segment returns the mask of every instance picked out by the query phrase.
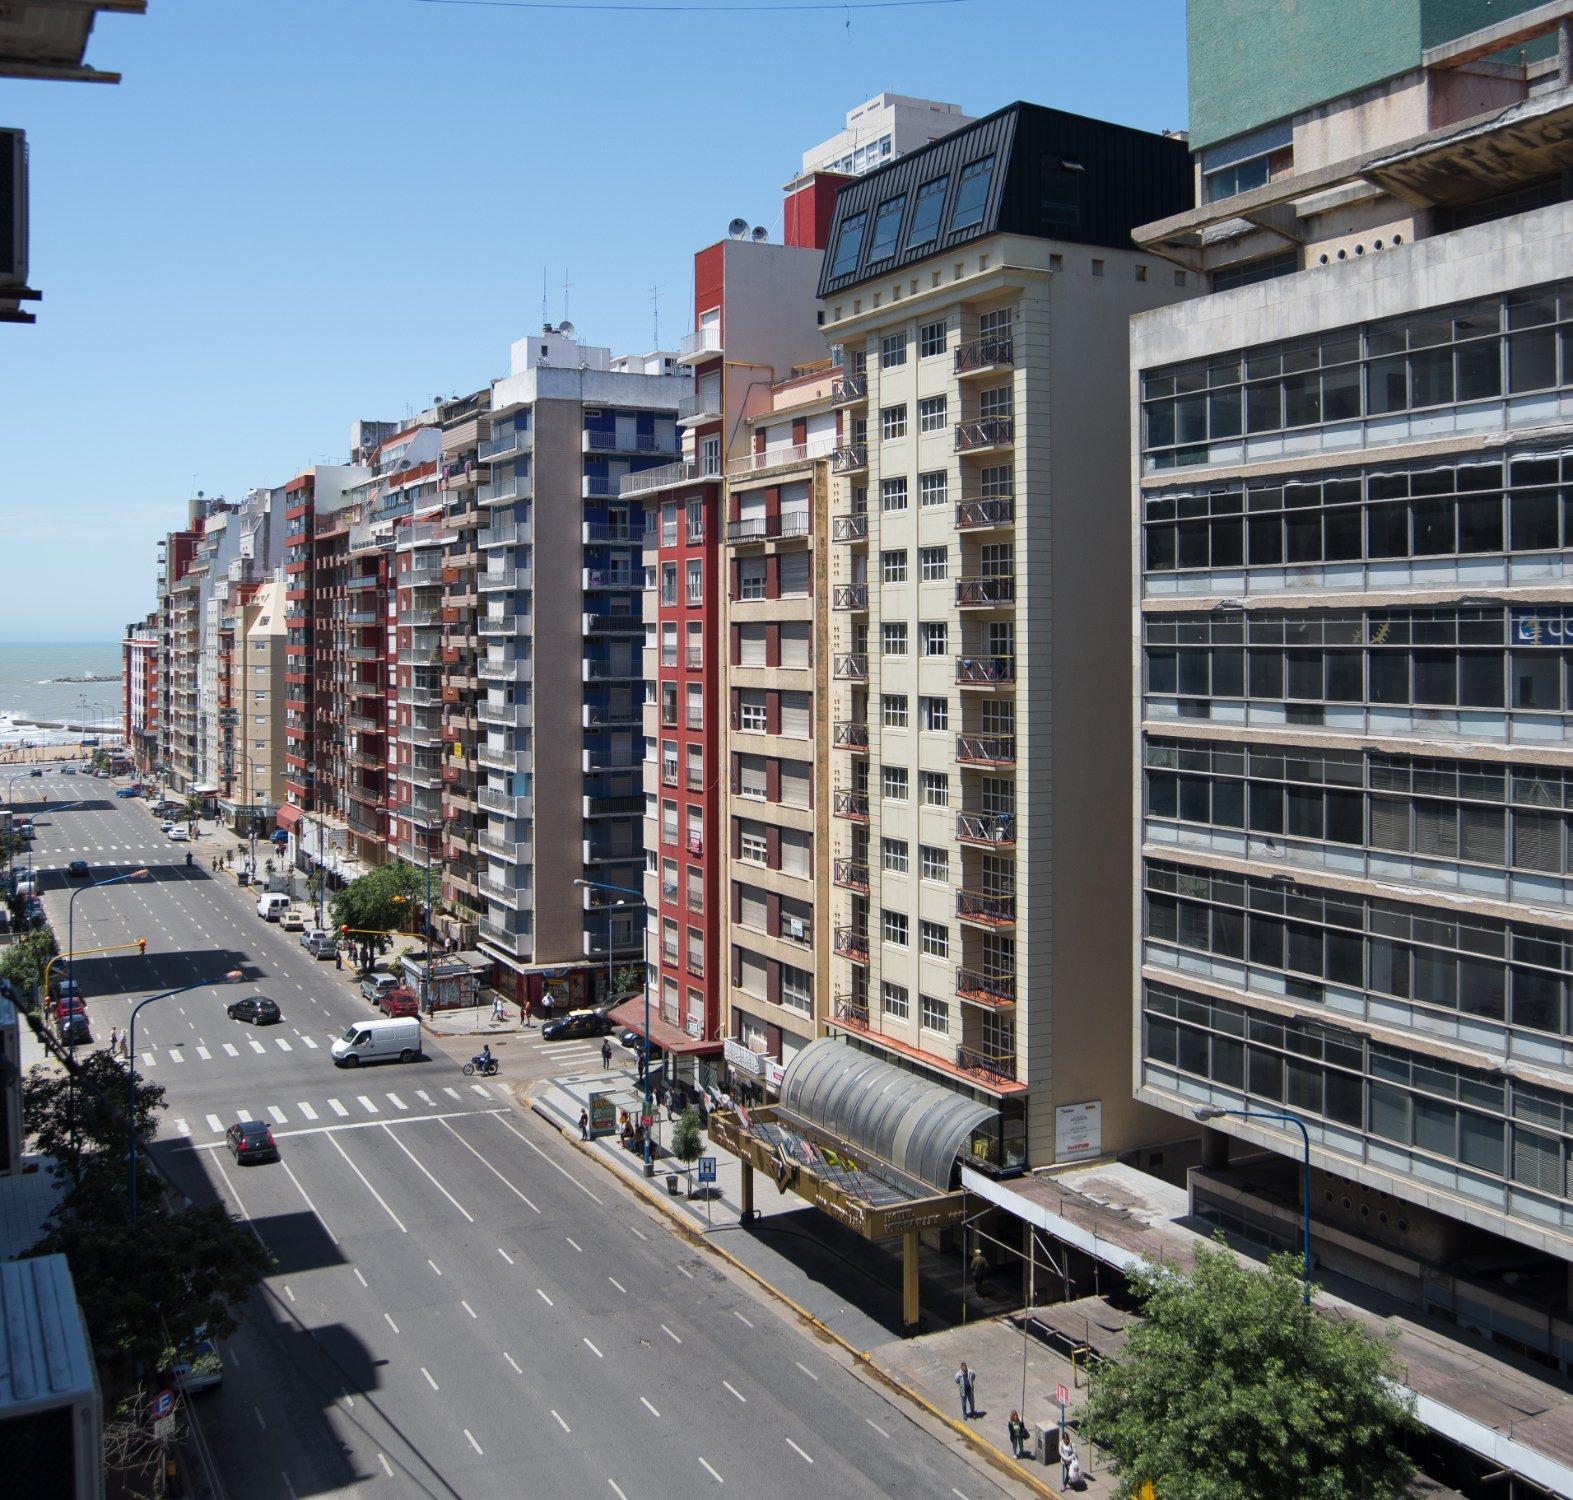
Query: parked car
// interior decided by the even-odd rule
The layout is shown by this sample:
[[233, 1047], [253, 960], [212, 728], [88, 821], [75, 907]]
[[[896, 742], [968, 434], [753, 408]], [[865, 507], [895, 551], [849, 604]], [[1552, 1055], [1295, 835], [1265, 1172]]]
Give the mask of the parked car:
[[386, 1017], [415, 1017], [419, 1015], [419, 1000], [415, 993], [405, 988], [393, 988], [382, 993], [377, 1000], [378, 1008]]
[[279, 917], [279, 923], [282, 929], [287, 931], [302, 932], [305, 927], [305, 919], [303, 913], [296, 909], [291, 908], [282, 912]]
[[169, 830], [167, 836], [172, 841], [180, 842], [189, 841], [189, 836], [186, 826], [177, 824]]
[[226, 1142], [237, 1163], [280, 1160], [280, 1153], [268, 1125], [260, 1121], [248, 1120], [231, 1125], [226, 1132]]
[[63, 776], [74, 776], [77, 774], [75, 768], [69, 765], [61, 767], [59, 774]]
[[[646, 1044], [640, 1033], [629, 1027], [624, 1027], [618, 1033], [618, 1040], [621, 1046], [636, 1053], [644, 1049]], [[649, 1054], [652, 1060], [660, 1060], [663, 1056], [663, 1050], [660, 1045], [651, 1043], [649, 1047]]]
[[86, 1008], [84, 999], [79, 995], [71, 995], [58, 998], [53, 1005], [56, 1021], [63, 1026], [68, 1019], [74, 1016], [86, 1017]]
[[254, 1025], [278, 1023], [282, 1021], [282, 1014], [276, 1002], [266, 996], [250, 996], [230, 1002], [226, 1008], [230, 1019], [246, 1021]]
[[69, 864], [67, 870], [68, 878], [73, 880], [90, 878], [91, 871], [88, 862], [84, 859], [72, 859]]
[[80, 997], [82, 993], [81, 987], [79, 982], [70, 977], [57, 977], [53, 983], [53, 995], [56, 1000], [66, 997]]
[[604, 1013], [598, 1010], [578, 1010], [542, 1024], [541, 1037], [545, 1040], [597, 1037], [609, 1034], [612, 1029], [612, 1024]]
[[257, 915], [267, 921], [279, 921], [290, 906], [290, 898], [286, 894], [279, 892], [264, 892], [259, 896], [256, 907]]
[[421, 1028], [417, 1018], [389, 1018], [352, 1023], [331, 1046], [330, 1055], [337, 1066], [348, 1067], [387, 1061], [413, 1062], [421, 1057]]
[[302, 933], [300, 943], [315, 959], [333, 958], [338, 951], [336, 942], [332, 934], [323, 929], [311, 929]]
[[29, 776], [35, 778], [40, 778], [43, 776], [43, 772], [41, 768], [34, 768], [29, 772]]
[[171, 834], [176, 826], [172, 820], [166, 817], [160, 824], [160, 831], [167, 835]]
[[191, 1355], [188, 1359], [176, 1362], [170, 1368], [177, 1388], [185, 1394], [210, 1388], [221, 1383], [223, 1376], [222, 1362], [215, 1341], [208, 1336], [204, 1327], [195, 1330], [195, 1338]]
[[381, 973], [368, 975], [360, 981], [360, 991], [363, 998], [374, 1004], [379, 1003], [383, 995], [393, 990], [400, 988], [401, 980], [393, 974]]
[[91, 1044], [92, 1035], [86, 1014], [69, 1014], [60, 1024], [60, 1040], [69, 1047]]

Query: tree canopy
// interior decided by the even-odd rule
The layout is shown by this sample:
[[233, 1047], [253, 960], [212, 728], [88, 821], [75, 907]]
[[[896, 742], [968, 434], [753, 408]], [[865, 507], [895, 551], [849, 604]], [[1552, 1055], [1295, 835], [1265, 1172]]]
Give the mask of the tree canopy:
[[353, 933], [393, 931], [409, 928], [413, 917], [422, 909], [425, 887], [424, 872], [403, 860], [393, 860], [370, 871], [333, 895], [329, 904], [335, 927], [349, 927]]
[[1149, 1481], [1162, 1500], [1256, 1500], [1273, 1495], [1315, 1500], [1399, 1496], [1412, 1469], [1400, 1446], [1414, 1419], [1392, 1386], [1397, 1364], [1389, 1347], [1356, 1324], [1334, 1322], [1303, 1306], [1298, 1257], [1275, 1256], [1264, 1271], [1244, 1265], [1222, 1245], [1200, 1247], [1191, 1272], [1151, 1264], [1129, 1273], [1143, 1321], [1132, 1328], [1121, 1357], [1098, 1364], [1084, 1416], [1089, 1433], [1118, 1463], [1116, 1497], [1129, 1500]]
[[0, 976], [11, 983], [22, 1003], [27, 1004], [35, 989], [41, 986], [48, 963], [59, 951], [52, 929], [44, 926], [26, 932], [14, 943], [0, 951]]

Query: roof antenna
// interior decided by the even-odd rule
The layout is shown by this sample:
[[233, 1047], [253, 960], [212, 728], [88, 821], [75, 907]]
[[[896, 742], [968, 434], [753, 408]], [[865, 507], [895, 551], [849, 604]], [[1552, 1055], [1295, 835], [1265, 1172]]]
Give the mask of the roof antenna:
[[543, 262], [542, 279], [542, 302], [541, 307], [543, 327], [549, 327], [548, 288], [547, 283], [547, 268]]
[[562, 288], [564, 296], [563, 319], [567, 322], [569, 315], [569, 295], [571, 288], [571, 283], [568, 278], [569, 273], [567, 268], [565, 268], [564, 275], [564, 280]]
[[652, 350], [660, 349], [659, 322], [659, 308], [660, 290], [658, 286], [651, 286], [649, 293], [652, 304], [653, 334]]

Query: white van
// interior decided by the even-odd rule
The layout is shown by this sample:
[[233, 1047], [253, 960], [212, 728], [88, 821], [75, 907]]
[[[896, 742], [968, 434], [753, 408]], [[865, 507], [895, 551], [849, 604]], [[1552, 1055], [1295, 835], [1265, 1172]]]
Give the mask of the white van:
[[280, 892], [265, 892], [259, 897], [256, 908], [258, 916], [268, 921], [277, 922], [281, 915], [290, 908], [291, 900], [287, 894]]
[[421, 1057], [421, 1035], [419, 1019], [412, 1017], [363, 1021], [350, 1025], [331, 1046], [330, 1055], [337, 1066], [344, 1067], [387, 1061], [413, 1062]]

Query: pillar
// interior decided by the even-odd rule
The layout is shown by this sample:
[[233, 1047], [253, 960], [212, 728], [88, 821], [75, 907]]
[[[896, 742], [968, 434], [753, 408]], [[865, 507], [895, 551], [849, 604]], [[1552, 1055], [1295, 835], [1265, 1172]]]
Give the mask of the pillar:
[[748, 1158], [744, 1157], [741, 1160], [741, 1205], [740, 1222], [747, 1224], [754, 1215], [754, 1169]]
[[1201, 1164], [1204, 1169], [1213, 1170], [1223, 1170], [1227, 1168], [1229, 1157], [1229, 1138], [1228, 1134], [1213, 1127], [1204, 1126], [1201, 1135]]
[[919, 1234], [916, 1229], [903, 1231], [903, 1255], [902, 1259], [903, 1283], [903, 1326], [905, 1330], [916, 1330], [919, 1320]]

